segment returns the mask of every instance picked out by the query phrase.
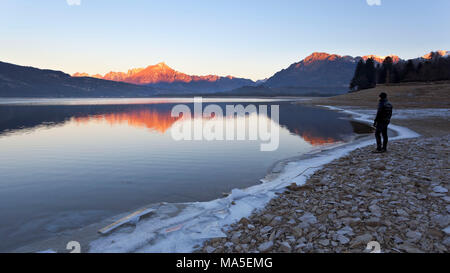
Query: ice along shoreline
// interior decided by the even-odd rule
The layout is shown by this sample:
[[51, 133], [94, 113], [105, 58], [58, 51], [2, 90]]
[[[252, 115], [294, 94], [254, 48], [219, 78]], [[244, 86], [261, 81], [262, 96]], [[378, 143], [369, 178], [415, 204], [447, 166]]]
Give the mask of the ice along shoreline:
[[[304, 184], [309, 176], [324, 165], [347, 154], [353, 150], [373, 144], [373, 139], [361, 139], [361, 140], [346, 144], [342, 146], [331, 148], [298, 161], [289, 161], [278, 175], [269, 182], [257, 185], [244, 189], [235, 189], [226, 197], [206, 202], [201, 202], [178, 204], [161, 203], [148, 208], [149, 212], [155, 209], [156, 213], [148, 213], [143, 220], [137, 216], [128, 220], [134, 223], [134, 226], [121, 228], [90, 243], [89, 252], [193, 252], [206, 240], [225, 236], [224, 230], [231, 224], [238, 221], [243, 217], [247, 217], [256, 209], [262, 209], [278, 193], [294, 182], [298, 185]], [[324, 106], [331, 110], [343, 112], [350, 115], [353, 120], [368, 123], [372, 122], [371, 115], [329, 106]], [[389, 127], [398, 134], [392, 140], [418, 137], [418, 134], [404, 127], [393, 125]]]

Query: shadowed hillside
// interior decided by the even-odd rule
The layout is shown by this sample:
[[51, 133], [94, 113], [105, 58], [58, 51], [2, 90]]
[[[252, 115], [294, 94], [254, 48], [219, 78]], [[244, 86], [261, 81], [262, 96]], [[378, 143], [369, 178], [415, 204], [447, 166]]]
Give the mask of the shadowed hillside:
[[334, 87], [338, 88], [347, 87], [356, 66], [355, 58], [348, 56], [340, 56], [335, 54], [319, 53], [314, 53], [300, 62], [292, 64], [287, 68], [278, 72], [266, 81], [265, 85], [272, 87], [299, 86], [322, 87]]
[[154, 95], [158, 93], [157, 89], [145, 86], [139, 86], [126, 83], [110, 81], [87, 77], [73, 77], [60, 71], [41, 69], [16, 65], [3, 62], [0, 62], [0, 97], [124, 97], [128, 96], [145, 97]]

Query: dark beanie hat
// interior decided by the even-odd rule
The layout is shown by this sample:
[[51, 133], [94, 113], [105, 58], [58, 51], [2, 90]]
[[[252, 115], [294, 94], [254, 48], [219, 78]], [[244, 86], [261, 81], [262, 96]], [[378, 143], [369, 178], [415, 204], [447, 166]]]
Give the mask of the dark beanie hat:
[[379, 94], [379, 97], [382, 99], [386, 99], [387, 98], [387, 94], [383, 92]]

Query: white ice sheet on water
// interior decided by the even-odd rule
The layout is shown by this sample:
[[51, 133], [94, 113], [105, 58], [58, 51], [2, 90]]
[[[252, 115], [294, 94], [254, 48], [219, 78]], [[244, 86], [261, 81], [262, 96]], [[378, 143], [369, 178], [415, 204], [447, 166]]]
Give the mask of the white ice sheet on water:
[[[425, 108], [423, 109], [394, 109], [393, 116], [393, 120], [404, 119], [423, 119], [433, 117], [450, 119], [450, 111], [445, 108]], [[367, 110], [365, 109], [356, 111], [361, 114], [374, 115], [376, 114], [376, 110]], [[352, 110], [352, 107], [348, 107], [349, 110]]]
[[[233, 190], [229, 196], [211, 201], [179, 204], [158, 204], [156, 213], [148, 218], [139, 220], [133, 229], [117, 230], [90, 243], [90, 252], [192, 252], [196, 245], [200, 245], [207, 239], [225, 236], [222, 230], [226, 229], [227, 225], [234, 223], [244, 217], [248, 217], [254, 210], [263, 208], [276, 194], [292, 183], [303, 184], [319, 167], [347, 154], [357, 148], [373, 144], [373, 139], [353, 143], [319, 153], [310, 158], [288, 163], [281, 174], [276, 179], [241, 190], [237, 189]], [[345, 110], [334, 107], [328, 107], [329, 109], [344, 112], [353, 116], [355, 120], [372, 123], [373, 115], [355, 111]], [[397, 135], [394, 139], [412, 138], [420, 135], [406, 128], [391, 124], [390, 129], [396, 131]]]

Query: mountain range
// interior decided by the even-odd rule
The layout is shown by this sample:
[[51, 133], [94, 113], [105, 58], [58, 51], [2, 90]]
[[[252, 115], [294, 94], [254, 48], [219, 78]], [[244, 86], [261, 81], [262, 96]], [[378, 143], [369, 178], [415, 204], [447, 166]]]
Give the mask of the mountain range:
[[110, 72], [102, 76], [99, 74], [93, 75], [89, 75], [85, 73], [76, 73], [71, 76], [78, 77], [91, 77], [114, 81], [124, 82], [139, 85], [146, 85], [164, 89], [168, 89], [179, 92], [203, 92], [207, 93], [212, 92], [219, 92], [231, 90], [243, 86], [256, 84], [251, 80], [229, 76], [223, 77], [215, 75], [198, 76], [194, 76], [179, 72], [171, 68], [162, 62], [155, 65], [151, 65], [145, 68], [139, 68], [129, 69], [128, 72]]
[[[197, 95], [243, 95], [250, 96], [254, 95], [263, 96], [290, 95], [328, 95], [341, 94], [348, 91], [348, 85], [354, 73], [356, 65], [360, 59], [366, 60], [371, 57], [378, 63], [382, 63], [387, 56], [380, 56], [370, 55], [359, 57], [345, 56], [316, 52], [300, 61], [292, 64], [267, 79], [255, 82], [249, 79], [239, 78], [228, 76], [224, 77], [214, 75], [194, 76], [179, 72], [162, 63], [142, 68], [130, 69], [126, 72], [110, 72], [104, 75], [96, 74], [76, 73], [71, 75], [58, 71], [21, 66], [8, 63], [0, 62], [0, 97], [135, 97]], [[430, 59], [433, 54], [427, 54], [413, 60], [420, 61]], [[405, 61], [395, 55], [389, 55], [395, 63]], [[436, 51], [440, 56], [449, 56], [449, 51]]]
[[[380, 63], [388, 56], [379, 57], [381, 56], [370, 55], [361, 57], [341, 56], [333, 54], [315, 52], [301, 61], [293, 64], [265, 80], [254, 82], [249, 79], [237, 78], [230, 76], [223, 77], [215, 75], [197, 76], [192, 76], [175, 70], [163, 63], [159, 63], [155, 65], [151, 65], [145, 68], [134, 68], [130, 69], [126, 72], [116, 72], [112, 71], [104, 75], [98, 74], [90, 75], [86, 73], [74, 73], [72, 77], [92, 77], [107, 80], [123, 82], [141, 85], [145, 85], [178, 91], [191, 92], [220, 92], [227, 91], [245, 86], [256, 86], [263, 84], [268, 87], [275, 88], [281, 87], [288, 88], [296, 87], [303, 88], [319, 87], [338, 88], [347, 87], [355, 68], [355, 63], [362, 58], [365, 60], [371, 58]], [[401, 59], [398, 56], [390, 55], [396, 63]]]

